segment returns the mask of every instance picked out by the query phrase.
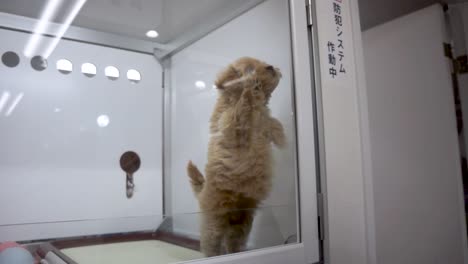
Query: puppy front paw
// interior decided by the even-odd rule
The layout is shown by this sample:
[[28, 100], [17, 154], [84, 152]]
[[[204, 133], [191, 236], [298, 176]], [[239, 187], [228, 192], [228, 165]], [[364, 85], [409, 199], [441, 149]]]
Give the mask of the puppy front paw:
[[253, 92], [251, 88], [246, 87], [246, 89], [245, 87], [242, 93], [242, 99], [244, 100], [250, 104], [252, 104], [254, 100]]

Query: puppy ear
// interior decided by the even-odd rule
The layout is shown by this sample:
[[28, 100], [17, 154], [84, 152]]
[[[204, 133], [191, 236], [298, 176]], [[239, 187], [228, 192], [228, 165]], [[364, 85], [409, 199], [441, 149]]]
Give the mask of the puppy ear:
[[217, 88], [222, 90], [225, 89], [225, 86], [224, 86], [226, 83], [234, 80], [240, 78], [240, 76], [236, 69], [232, 66], [228, 66], [226, 69], [219, 74], [215, 84]]

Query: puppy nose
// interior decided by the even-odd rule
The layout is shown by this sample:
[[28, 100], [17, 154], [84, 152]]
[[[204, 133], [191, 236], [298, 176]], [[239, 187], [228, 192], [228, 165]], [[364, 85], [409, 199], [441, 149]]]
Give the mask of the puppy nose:
[[282, 75], [281, 71], [277, 68], [275, 69], [276, 75], [278, 75], [281, 79]]
[[274, 76], [278, 75], [277, 74], [277, 73], [274, 67], [270, 65], [271, 66], [267, 66], [266, 69], [268, 71]]

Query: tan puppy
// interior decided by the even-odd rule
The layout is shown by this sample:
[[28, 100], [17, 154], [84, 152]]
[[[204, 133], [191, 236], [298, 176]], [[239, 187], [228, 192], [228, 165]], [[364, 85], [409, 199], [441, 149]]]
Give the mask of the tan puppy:
[[260, 202], [267, 198], [271, 188], [272, 172], [271, 142], [280, 147], [285, 144], [285, 137], [281, 123], [276, 119], [270, 116], [270, 112], [267, 106], [272, 93], [278, 85], [281, 75], [280, 70], [253, 58], [246, 57], [237, 60], [226, 68], [217, 78], [216, 85], [219, 91], [219, 96], [210, 121], [211, 136], [208, 151], [208, 162], [205, 169], [206, 179], [201, 173], [196, 166], [189, 162], [187, 169], [195, 195], [197, 196], [202, 213], [201, 234], [201, 250], [207, 256], [216, 256], [224, 252], [233, 253], [243, 250], [246, 244], [251, 228], [255, 211]]

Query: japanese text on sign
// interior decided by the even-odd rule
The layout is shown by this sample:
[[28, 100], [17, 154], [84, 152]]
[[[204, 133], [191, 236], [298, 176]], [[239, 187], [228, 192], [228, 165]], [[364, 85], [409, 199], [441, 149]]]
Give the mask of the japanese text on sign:
[[331, 8], [333, 9], [334, 20], [336, 28], [336, 38], [332, 40], [329, 40], [327, 44], [329, 72], [328, 73], [333, 79], [341, 75], [346, 75], [345, 54], [345, 45], [343, 35], [343, 25], [342, 2], [344, 0], [333, 0]]

